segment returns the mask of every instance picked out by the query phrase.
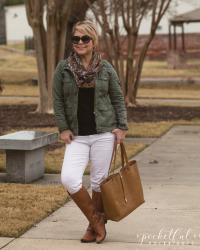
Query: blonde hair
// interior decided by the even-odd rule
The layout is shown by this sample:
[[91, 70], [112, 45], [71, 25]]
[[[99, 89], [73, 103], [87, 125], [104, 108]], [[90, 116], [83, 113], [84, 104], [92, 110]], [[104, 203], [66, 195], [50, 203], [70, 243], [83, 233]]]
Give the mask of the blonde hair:
[[81, 32], [91, 37], [93, 41], [94, 45], [94, 47], [97, 47], [98, 45], [98, 35], [96, 26], [92, 21], [88, 20], [83, 20], [85, 21], [80, 21], [74, 24], [76, 25], [73, 26], [72, 33], [73, 34], [74, 34], [76, 30], [77, 31]]

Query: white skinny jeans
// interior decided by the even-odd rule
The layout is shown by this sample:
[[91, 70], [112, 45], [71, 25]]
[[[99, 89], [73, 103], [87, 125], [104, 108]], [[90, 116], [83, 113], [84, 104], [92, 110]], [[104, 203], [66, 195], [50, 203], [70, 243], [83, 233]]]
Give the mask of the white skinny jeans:
[[91, 187], [95, 192], [100, 192], [100, 183], [107, 177], [113, 150], [115, 138], [115, 134], [108, 132], [97, 134], [92, 135], [80, 136], [75, 136], [71, 143], [66, 146], [62, 168], [61, 173], [61, 181], [63, 185], [67, 190], [71, 194], [78, 192], [82, 186], [82, 179], [84, 172], [89, 160], [91, 160], [90, 177]]

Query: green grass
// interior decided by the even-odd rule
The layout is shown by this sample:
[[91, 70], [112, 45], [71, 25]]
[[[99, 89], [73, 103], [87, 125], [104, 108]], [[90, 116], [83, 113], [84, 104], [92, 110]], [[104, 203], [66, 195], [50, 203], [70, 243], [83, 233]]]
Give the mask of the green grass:
[[7, 45], [8, 48], [12, 48], [20, 51], [24, 51], [25, 48], [24, 43], [25, 42], [20, 42], [16, 43], [12, 43]]
[[0, 46], [0, 55], [1, 53], [0, 60], [0, 76], [1, 80], [3, 80], [4, 84], [7, 83], [13, 83], [30, 82], [30, 79], [37, 77], [37, 71], [36, 60], [35, 58], [31, 56], [27, 56], [23, 54], [16, 53], [7, 51], [5, 50]]
[[0, 237], [18, 237], [37, 223], [66, 203], [68, 199], [68, 195], [65, 189], [60, 185], [40, 185], [28, 184], [0, 183]]
[[144, 98], [161, 98], [165, 99], [166, 98], [185, 99], [200, 99], [200, 86], [173, 86], [167, 85], [169, 86], [158, 86], [154, 87], [144, 86], [139, 88], [137, 97]]
[[[194, 68], [192, 69], [188, 67], [181, 69], [170, 69], [166, 61], [151, 61], [147, 60], [144, 62], [144, 66], [142, 72], [142, 77], [200, 77], [200, 71], [198, 68]], [[200, 67], [200, 60], [195, 60], [195, 59], [189, 62], [190, 64], [195, 63], [199, 65]]]

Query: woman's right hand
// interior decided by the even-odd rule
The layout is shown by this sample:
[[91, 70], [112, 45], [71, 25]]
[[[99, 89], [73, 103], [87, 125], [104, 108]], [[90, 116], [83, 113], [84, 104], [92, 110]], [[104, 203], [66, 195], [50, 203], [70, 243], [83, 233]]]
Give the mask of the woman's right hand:
[[60, 139], [66, 143], [66, 144], [70, 144], [72, 142], [70, 141], [74, 139], [74, 136], [71, 130], [65, 130], [63, 131], [62, 131], [60, 135]]

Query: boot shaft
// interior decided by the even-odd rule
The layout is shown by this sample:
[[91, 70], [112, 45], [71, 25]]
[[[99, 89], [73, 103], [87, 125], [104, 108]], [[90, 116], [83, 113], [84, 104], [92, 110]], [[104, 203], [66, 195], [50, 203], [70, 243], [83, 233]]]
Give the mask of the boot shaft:
[[[87, 190], [83, 187], [76, 193], [70, 195], [73, 200], [80, 209], [82, 212], [86, 217], [90, 223], [96, 234], [96, 242], [99, 243], [103, 241], [106, 235], [104, 217], [101, 213], [97, 211], [96, 206], [92, 203], [94, 202], [91, 198]], [[98, 200], [98, 205], [100, 204], [99, 199], [100, 201], [99, 195], [98, 193], [95, 197], [96, 201]]]

